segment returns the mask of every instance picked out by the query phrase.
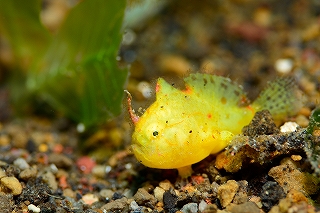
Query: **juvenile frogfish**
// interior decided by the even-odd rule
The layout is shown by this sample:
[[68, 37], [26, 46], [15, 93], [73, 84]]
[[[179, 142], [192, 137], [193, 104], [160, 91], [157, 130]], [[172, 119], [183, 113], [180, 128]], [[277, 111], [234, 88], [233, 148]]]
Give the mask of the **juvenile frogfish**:
[[200, 161], [210, 155], [218, 152], [225, 148], [236, 134], [240, 134], [243, 127], [249, 124], [254, 116], [255, 112], [265, 109], [269, 110], [275, 119], [282, 118], [297, 112], [300, 105], [296, 95], [296, 87], [294, 81], [288, 78], [281, 78], [269, 84], [267, 87], [251, 105], [245, 105], [247, 98], [242, 88], [225, 77], [199, 73], [190, 75], [184, 79], [185, 85], [185, 90], [180, 90], [175, 88], [163, 79], [159, 78], [156, 85], [156, 100], [144, 113], [141, 117], [137, 116], [131, 106], [131, 96], [128, 92], [128, 109], [135, 128], [132, 138], [132, 149], [134, 154], [139, 161], [147, 167], [165, 169], [178, 169], [180, 177], [186, 177], [192, 174], [191, 165]]

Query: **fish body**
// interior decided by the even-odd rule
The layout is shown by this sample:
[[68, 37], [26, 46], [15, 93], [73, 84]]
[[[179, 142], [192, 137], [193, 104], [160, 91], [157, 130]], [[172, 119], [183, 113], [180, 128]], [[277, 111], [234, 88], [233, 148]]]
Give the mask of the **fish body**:
[[[192, 74], [188, 77], [184, 79], [186, 88], [185, 90], [180, 90], [167, 83], [164, 79], [159, 78], [156, 87], [156, 101], [147, 109], [143, 115], [135, 120], [135, 128], [132, 138], [132, 150], [138, 160], [147, 167], [164, 169], [183, 168], [200, 161], [209, 155], [220, 151], [228, 145], [234, 135], [240, 134], [243, 127], [250, 123], [254, 115], [258, 110], [267, 109], [276, 117], [280, 117], [295, 109], [292, 104], [295, 100], [293, 96], [293, 89], [294, 85], [289, 81], [281, 81], [271, 84], [253, 104], [244, 106], [243, 105], [247, 100], [242, 88], [232, 82], [227, 78], [219, 76], [197, 73], [199, 74]], [[136, 116], [131, 112], [131, 117]]]

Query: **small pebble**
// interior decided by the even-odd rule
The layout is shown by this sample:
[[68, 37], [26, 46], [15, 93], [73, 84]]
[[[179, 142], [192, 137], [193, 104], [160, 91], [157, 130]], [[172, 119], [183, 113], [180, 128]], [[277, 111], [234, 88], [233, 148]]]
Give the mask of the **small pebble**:
[[56, 180], [56, 178], [52, 172], [48, 171], [49, 172], [44, 173], [42, 176], [44, 182], [47, 183], [50, 188], [54, 191], [58, 189], [58, 184]]
[[288, 122], [284, 123], [280, 128], [280, 131], [284, 133], [287, 132], [292, 132], [296, 131], [296, 130], [299, 125], [297, 123], [293, 122]]
[[83, 123], [79, 123], [77, 126], [77, 131], [80, 133], [84, 132], [86, 128], [84, 124]]
[[7, 176], [5, 171], [1, 169], [0, 170], [0, 178]]
[[157, 200], [161, 202], [163, 202], [163, 195], [165, 191], [163, 188], [157, 187], [154, 189], [154, 195]]
[[165, 181], [161, 181], [159, 184], [159, 186], [165, 190], [166, 191], [167, 191], [171, 188], [174, 188], [169, 180], [163, 180]]
[[50, 166], [49, 167], [52, 173], [55, 174], [58, 172], [58, 169], [56, 165], [54, 164], [50, 164]]
[[73, 189], [67, 188], [63, 190], [63, 196], [67, 197], [71, 197], [71, 198], [75, 199], [76, 195], [76, 193], [72, 190]]
[[105, 169], [105, 173], [109, 173], [112, 169], [112, 167], [110, 166], [106, 166]]
[[85, 194], [82, 198], [83, 202], [88, 205], [91, 205], [99, 200], [97, 196], [93, 194]]
[[139, 83], [137, 87], [138, 87], [138, 89], [144, 97], [145, 98], [151, 98], [152, 96], [152, 90], [150, 84], [147, 82], [143, 81]]
[[233, 213], [259, 213], [260, 211], [260, 210], [256, 204], [252, 202], [245, 202], [245, 203], [233, 206], [230, 211]]
[[133, 197], [135, 200], [139, 205], [143, 205], [147, 203], [148, 202], [149, 202], [153, 205], [155, 205], [157, 202], [156, 198], [152, 195], [147, 192], [144, 188], [139, 188], [135, 195]]
[[320, 130], [317, 129], [313, 131], [312, 135], [316, 137], [319, 137], [320, 135]]
[[111, 202], [104, 205], [100, 208], [103, 212], [124, 212], [122, 211], [126, 208], [127, 204], [127, 199], [128, 198], [124, 197], [123, 198], [115, 200], [116, 201], [111, 201]]
[[0, 134], [0, 146], [6, 146], [10, 144], [10, 139], [8, 135], [6, 135], [2, 134], [1, 136]]
[[94, 160], [90, 157], [87, 156], [83, 156], [78, 159], [76, 163], [79, 169], [85, 174], [87, 174], [91, 173], [92, 169], [94, 168], [96, 164]]
[[52, 153], [49, 155], [49, 159], [48, 159], [51, 164], [55, 164], [58, 168], [70, 168], [74, 163], [71, 159], [66, 156], [61, 154]]
[[24, 170], [30, 167], [28, 163], [27, 163], [25, 159], [21, 158], [18, 158], [12, 163], [19, 168], [19, 169]]
[[40, 144], [38, 148], [39, 152], [43, 152], [41, 153], [47, 152], [49, 147], [48, 146], [47, 144], [43, 143], [41, 144]]
[[299, 155], [291, 155], [291, 159], [294, 161], [299, 161], [303, 158]]
[[218, 191], [218, 198], [220, 201], [222, 206], [225, 207], [231, 203], [235, 195], [239, 188], [239, 187], [238, 183], [234, 180], [230, 180], [226, 182], [228, 183], [222, 184], [224, 185], [219, 186]]
[[261, 198], [258, 196], [251, 196], [249, 200], [250, 202], [254, 202], [259, 208], [262, 208]]
[[292, 70], [293, 66], [293, 61], [290, 59], [278, 59], [275, 63], [275, 67], [276, 71], [277, 71], [283, 74], [287, 74], [288, 73]]
[[109, 189], [104, 189], [102, 190], [101, 190], [99, 194], [103, 197], [108, 198], [108, 200], [112, 199], [114, 193], [115, 192]]
[[28, 210], [38, 213], [40, 212], [40, 208], [39, 208], [32, 204], [28, 205]]
[[123, 36], [122, 45], [130, 45], [135, 41], [136, 37], [137, 37], [135, 32], [134, 31], [130, 29], [126, 29], [126, 31]]
[[299, 126], [303, 127], [307, 127], [309, 123], [309, 120], [306, 116], [302, 115], [298, 115], [296, 118], [296, 122]]
[[97, 177], [100, 178], [104, 178], [106, 174], [106, 166], [102, 165], [97, 165], [93, 167], [92, 170], [92, 174]]
[[202, 212], [208, 207], [208, 205], [204, 200], [200, 200], [202, 201], [199, 203], [199, 211]]
[[11, 194], [14, 195], [18, 195], [22, 193], [22, 186], [17, 178], [13, 177], [5, 177], [1, 178], [1, 184], [5, 187], [9, 189]]
[[134, 201], [133, 200], [130, 204], [130, 209], [134, 211], [139, 209], [140, 208], [138, 204]]
[[37, 173], [37, 169], [35, 167], [31, 167], [29, 168], [24, 170], [19, 174], [19, 178], [21, 178], [23, 180], [28, 180], [28, 179], [36, 177]]
[[181, 210], [181, 212], [186, 213], [197, 213], [198, 211], [198, 207], [197, 203], [189, 203], [185, 205], [184, 205]]

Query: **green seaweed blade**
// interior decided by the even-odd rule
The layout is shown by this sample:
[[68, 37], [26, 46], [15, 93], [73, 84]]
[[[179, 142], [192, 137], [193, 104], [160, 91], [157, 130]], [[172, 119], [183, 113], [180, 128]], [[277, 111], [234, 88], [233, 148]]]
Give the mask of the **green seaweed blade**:
[[33, 66], [27, 80], [27, 88], [32, 91], [37, 91], [42, 98], [74, 120], [88, 126], [95, 125], [105, 121], [117, 115], [121, 112], [121, 106], [123, 95], [123, 88], [128, 74], [126, 69], [120, 69], [117, 65], [116, 57], [122, 37], [120, 32], [126, 4], [125, 0], [116, 1], [108, 0], [84, 0], [72, 9], [60, 30], [43, 57], [43, 59]]

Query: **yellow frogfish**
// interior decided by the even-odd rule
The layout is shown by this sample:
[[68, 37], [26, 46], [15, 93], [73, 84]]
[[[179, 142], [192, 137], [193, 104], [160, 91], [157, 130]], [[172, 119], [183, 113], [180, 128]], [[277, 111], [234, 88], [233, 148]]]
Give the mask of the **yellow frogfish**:
[[243, 127], [249, 124], [256, 112], [265, 109], [269, 110], [274, 118], [282, 118], [297, 112], [300, 105], [296, 95], [296, 86], [292, 79], [288, 78], [280, 78], [268, 85], [267, 87], [251, 105], [245, 105], [247, 98], [242, 88], [228, 79], [224, 77], [213, 75], [196, 73], [198, 74], [191, 74], [184, 79], [185, 85], [185, 90], [180, 90], [175, 88], [163, 79], [159, 78], [156, 85], [156, 100], [144, 113], [141, 117], [137, 116], [131, 106], [131, 96], [128, 92], [128, 107], [130, 115], [135, 127], [132, 137], [132, 149], [134, 154], [139, 161], [147, 167], [165, 169], [178, 169], [180, 176], [186, 177], [192, 174], [191, 165], [200, 161], [210, 155], [218, 152], [225, 148], [236, 134], [240, 134]]

